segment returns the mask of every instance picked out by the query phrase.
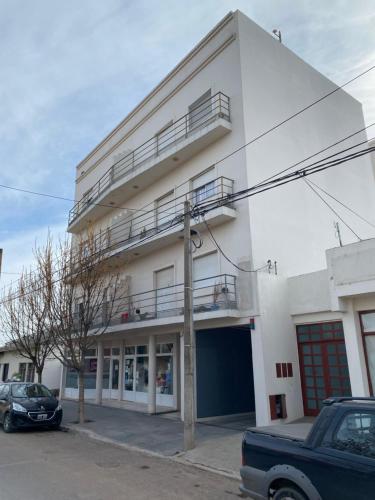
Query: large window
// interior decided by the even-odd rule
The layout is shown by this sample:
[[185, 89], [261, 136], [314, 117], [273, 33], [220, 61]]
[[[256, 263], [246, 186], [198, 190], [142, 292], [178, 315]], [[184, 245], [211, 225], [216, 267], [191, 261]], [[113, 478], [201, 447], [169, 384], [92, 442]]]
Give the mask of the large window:
[[163, 344], [158, 344], [157, 347], [156, 372], [156, 392], [160, 394], [164, 394], [171, 395], [173, 394], [173, 343], [167, 343]]
[[[85, 361], [84, 384], [84, 389], [96, 389], [96, 376], [97, 366], [96, 349], [90, 349], [86, 354]], [[66, 388], [78, 389], [78, 381], [77, 372], [71, 368], [67, 368], [66, 375]]]
[[193, 196], [193, 203], [197, 204], [202, 202], [207, 199], [214, 196], [216, 194], [215, 177], [215, 168], [211, 168], [200, 175], [196, 177], [192, 180]]

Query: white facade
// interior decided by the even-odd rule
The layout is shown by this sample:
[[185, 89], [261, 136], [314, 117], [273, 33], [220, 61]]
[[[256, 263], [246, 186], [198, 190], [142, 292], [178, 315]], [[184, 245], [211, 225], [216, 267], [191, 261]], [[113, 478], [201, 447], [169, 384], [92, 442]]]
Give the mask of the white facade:
[[[10, 380], [16, 375], [20, 375], [22, 376], [17, 378], [24, 381], [37, 382], [37, 376], [31, 362], [17, 353], [17, 351], [6, 348], [0, 348], [0, 381], [5, 381]], [[42, 383], [51, 389], [60, 389], [62, 367], [60, 362], [54, 358], [50, 357], [46, 361], [44, 369], [42, 373]]]
[[[111, 326], [88, 362], [88, 396], [100, 401], [108, 398], [148, 403], [150, 410], [154, 409], [153, 388], [156, 382], [156, 404], [178, 409], [183, 407], [182, 304], [179, 299], [183, 280], [183, 248], [180, 225], [168, 229], [167, 224], [182, 212], [181, 204], [187, 195], [193, 203], [244, 189], [315, 153], [363, 127], [362, 106], [342, 90], [306, 112], [224, 160], [220, 160], [297, 111], [333, 89], [334, 85], [237, 10], [226, 16], [183, 60], [77, 167], [76, 198], [79, 202], [70, 216], [69, 232], [79, 235], [91, 226], [96, 233], [109, 231], [113, 260], [122, 270], [125, 286], [131, 299], [117, 323]], [[325, 249], [336, 245], [332, 217], [320, 200], [300, 181], [207, 213], [207, 220], [221, 248], [236, 264], [248, 269], [264, 268], [256, 273], [244, 273], [233, 267], [217, 250], [201, 220], [191, 222], [204, 241], [194, 255], [195, 279], [202, 279], [207, 293], [195, 292], [195, 328], [199, 333], [196, 385], [204, 406], [203, 380], [210, 380], [203, 365], [211, 362], [224, 391], [236, 391], [242, 383], [252, 400], [250, 385], [255, 391], [255, 410], [258, 425], [267, 425], [271, 420], [270, 396], [285, 394], [288, 421], [303, 415], [295, 326], [288, 308], [288, 277], [325, 268]], [[315, 176], [314, 181], [340, 198], [350, 200], [360, 213], [374, 213], [373, 172], [369, 158], [365, 157]], [[226, 348], [225, 327], [233, 336], [233, 343], [240, 342], [233, 356], [244, 356], [240, 344], [251, 340], [247, 354], [248, 381], [239, 370], [237, 383], [231, 369], [231, 382], [226, 388], [226, 377], [220, 378], [226, 364], [220, 357]], [[142, 353], [132, 352], [133, 346], [148, 346], [149, 392], [135, 390], [143, 367]], [[293, 375], [278, 378], [275, 366], [280, 363], [291, 363]], [[126, 390], [125, 371], [128, 375], [132, 365], [134, 369], [133, 390]], [[93, 380], [98, 365], [107, 373], [101, 392], [102, 379]], [[277, 262], [278, 275], [264, 267], [269, 259]], [[365, 239], [372, 234], [362, 222], [358, 229]], [[345, 143], [345, 148], [364, 139], [360, 134]], [[66, 387], [65, 396], [76, 396], [75, 387]], [[344, 229], [342, 235], [347, 243], [355, 240]], [[159, 378], [171, 378], [168, 391]], [[255, 318], [255, 330], [248, 330], [250, 318]], [[169, 299], [162, 299], [166, 287], [170, 287]], [[150, 376], [156, 362], [156, 381]], [[198, 416], [211, 411], [197, 409]], [[109, 388], [114, 378], [116, 388]]]
[[374, 395], [375, 367], [375, 351], [372, 347], [375, 331], [375, 239], [370, 239], [340, 247], [332, 248], [326, 252], [327, 268], [321, 271], [295, 277], [288, 279], [289, 309], [295, 325], [318, 324], [330, 323], [336, 321], [342, 322], [349, 370], [351, 393], [356, 396], [365, 396]]

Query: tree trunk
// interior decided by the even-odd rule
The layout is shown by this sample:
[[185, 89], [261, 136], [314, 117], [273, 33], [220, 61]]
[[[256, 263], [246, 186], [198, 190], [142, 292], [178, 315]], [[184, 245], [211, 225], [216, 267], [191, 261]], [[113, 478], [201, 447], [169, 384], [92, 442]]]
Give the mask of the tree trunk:
[[37, 368], [36, 372], [37, 370], [37, 381], [38, 383], [42, 383], [42, 369], [38, 370]]
[[79, 392], [78, 399], [78, 420], [81, 425], [85, 422], [85, 417], [84, 396], [84, 372], [79, 370], [78, 375], [78, 388]]

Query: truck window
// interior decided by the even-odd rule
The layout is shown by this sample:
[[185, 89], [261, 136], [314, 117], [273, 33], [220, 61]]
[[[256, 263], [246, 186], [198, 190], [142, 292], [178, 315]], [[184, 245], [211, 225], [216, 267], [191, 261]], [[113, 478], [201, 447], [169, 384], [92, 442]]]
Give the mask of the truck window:
[[375, 413], [353, 413], [345, 414], [333, 438], [332, 447], [338, 450], [345, 451], [353, 454], [360, 455], [371, 458], [375, 458]]

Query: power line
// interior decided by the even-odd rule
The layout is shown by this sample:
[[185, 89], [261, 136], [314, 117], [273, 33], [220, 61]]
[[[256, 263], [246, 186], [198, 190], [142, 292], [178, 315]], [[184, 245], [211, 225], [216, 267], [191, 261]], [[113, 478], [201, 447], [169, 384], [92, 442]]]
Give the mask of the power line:
[[[33, 195], [50, 198], [77, 203], [77, 200], [47, 193], [39, 192], [16, 187], [3, 184], [0, 184], [0, 188], [2, 188]], [[116, 205], [108, 205], [94, 202], [90, 202], [90, 205], [93, 205], [108, 208], [115, 208], [124, 210], [128, 210], [136, 212], [146, 212], [146, 210], [127, 207], [123, 207]]]
[[356, 80], [375, 69], [375, 64], [361, 73], [355, 76], [341, 85], [304, 107], [299, 110], [260, 134], [255, 137], [248, 142], [236, 149], [219, 160], [214, 163], [218, 164], [250, 145], [257, 141], [296, 117], [337, 92]]
[[314, 163], [303, 168], [293, 172], [263, 183], [251, 187], [232, 194], [228, 194], [219, 201], [215, 202], [208, 201], [205, 204], [193, 207], [192, 212], [192, 216], [196, 217], [206, 213], [218, 207], [227, 205], [232, 203], [258, 194], [299, 179], [306, 176], [323, 171], [338, 165], [342, 164], [370, 153], [375, 150], [375, 146], [372, 146], [351, 154], [325, 162], [323, 158], [319, 164]]
[[337, 212], [319, 193], [309, 182], [307, 179], [303, 178], [303, 180], [305, 183], [319, 198], [341, 221], [357, 238], [359, 241], [363, 241], [362, 240], [359, 236], [349, 225]]
[[216, 247], [225, 259], [234, 267], [238, 270], [242, 272], [251, 273], [255, 273], [261, 270], [269, 267], [268, 263], [265, 265], [254, 270], [248, 270], [243, 268], [239, 266], [230, 259], [224, 252], [215, 238], [205, 218], [204, 213], [202, 216], [203, 220], [212, 240]]
[[[267, 181], [272, 179], [278, 175], [280, 175], [296, 167], [318, 155], [334, 147], [368, 129], [374, 126], [375, 122], [362, 128], [335, 142], [315, 153], [310, 155], [302, 160], [295, 163], [282, 170], [278, 171], [274, 174], [266, 178], [259, 182], [259, 184]], [[367, 143], [369, 142], [367, 139], [347, 149], [351, 149]]]
[[307, 181], [332, 199], [338, 203], [360, 219], [364, 222], [371, 226], [373, 228], [375, 228], [375, 225], [355, 211], [347, 205], [342, 202], [337, 198], [327, 191], [320, 186], [315, 183], [310, 179]]

